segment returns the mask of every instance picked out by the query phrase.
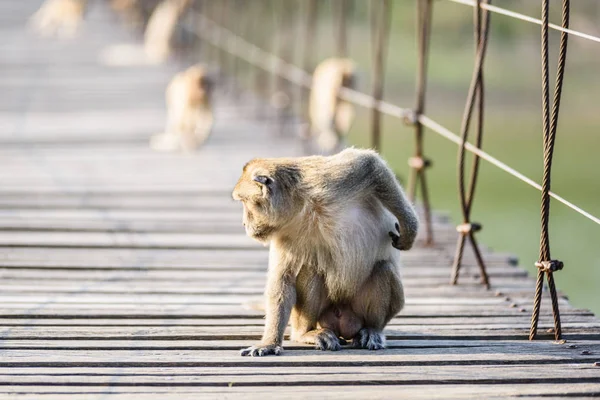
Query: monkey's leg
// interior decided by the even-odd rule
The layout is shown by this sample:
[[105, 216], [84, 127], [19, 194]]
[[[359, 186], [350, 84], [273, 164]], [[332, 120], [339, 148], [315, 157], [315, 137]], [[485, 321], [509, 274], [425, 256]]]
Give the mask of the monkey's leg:
[[257, 345], [242, 349], [240, 353], [243, 356], [264, 356], [272, 354], [278, 355], [283, 351], [282, 344], [285, 329], [289, 320], [292, 308], [296, 300], [296, 294], [295, 283], [286, 271], [281, 271], [276, 267], [272, 269], [270, 265], [267, 279], [266, 296], [266, 316], [264, 332], [261, 342]]
[[351, 303], [352, 310], [364, 321], [364, 326], [353, 340], [354, 347], [376, 350], [385, 348], [385, 337], [382, 332], [386, 324], [404, 307], [404, 293], [400, 277], [394, 264], [389, 261], [381, 261], [376, 263], [370, 276]]
[[340, 341], [337, 334], [334, 330], [327, 328], [317, 329], [317, 322], [329, 304], [327, 297], [327, 292], [322, 277], [310, 270], [303, 268], [298, 275], [296, 281], [296, 285], [297, 297], [296, 304], [292, 312], [291, 325], [292, 323], [292, 340], [302, 343], [315, 344], [316, 348], [322, 350], [330, 350], [335, 351], [340, 349]]
[[344, 101], [340, 101], [336, 108], [335, 118], [335, 122], [336, 130], [340, 136], [345, 136], [349, 131], [353, 123], [354, 119], [354, 109], [353, 105], [349, 103]]
[[178, 127], [177, 122], [180, 118], [179, 114], [177, 114], [175, 108], [168, 105], [167, 108], [167, 117], [166, 117], [164, 133], [156, 134], [151, 137], [150, 142], [150, 146], [153, 150], [160, 151], [174, 151], [179, 150], [180, 146], [179, 138], [177, 133]]
[[213, 124], [213, 116], [211, 110], [203, 110], [196, 116], [195, 121], [195, 127], [194, 134], [197, 140], [198, 146], [201, 146], [208, 138], [212, 132]]

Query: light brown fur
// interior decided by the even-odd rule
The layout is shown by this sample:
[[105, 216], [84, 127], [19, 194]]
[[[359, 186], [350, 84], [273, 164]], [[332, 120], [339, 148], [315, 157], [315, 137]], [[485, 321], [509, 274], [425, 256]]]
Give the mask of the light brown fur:
[[87, 3], [87, 0], [46, 0], [42, 5], [30, 19], [29, 23], [31, 28], [43, 36], [49, 36], [70, 37], [74, 36], [81, 24]]
[[341, 87], [354, 88], [355, 72], [355, 65], [351, 60], [343, 58], [330, 58], [321, 62], [314, 71], [309, 104], [309, 109], [311, 136], [315, 138], [319, 151], [323, 153], [330, 153], [340, 149], [342, 145], [342, 139], [350, 129], [354, 118], [354, 109], [351, 103], [338, 98]]
[[[144, 11], [141, 7], [149, 5], [150, 1], [148, 0], [110, 0], [109, 3], [110, 8], [117, 14], [122, 17], [125, 22], [137, 28], [143, 26], [144, 22]], [[153, 0], [154, 2], [158, 0]]]
[[398, 269], [399, 253], [394, 249], [409, 250], [414, 242], [418, 227], [417, 215], [385, 161], [374, 151], [350, 148], [330, 157], [319, 156], [252, 160], [246, 166], [232, 193], [233, 198], [242, 202], [244, 207], [243, 222], [249, 236], [270, 247], [266, 291], [266, 318], [264, 335], [260, 344], [243, 350], [242, 355], [258, 356], [281, 353], [284, 328], [291, 317], [293, 341], [316, 344], [318, 348], [336, 350], [340, 347], [339, 337], [342, 329], [329, 329], [337, 323], [329, 319], [332, 306], [342, 309], [341, 317], [350, 321], [354, 331], [358, 320], [360, 327], [353, 340], [355, 346], [372, 349], [385, 347], [384, 325], [403, 308], [404, 296]]
[[166, 89], [167, 119], [165, 132], [152, 137], [150, 144], [154, 150], [163, 151], [177, 151], [190, 152], [201, 146], [209, 136], [212, 130], [213, 118], [211, 99], [212, 95], [212, 81], [207, 75], [206, 69], [201, 65], [195, 65], [175, 75]]
[[182, 16], [191, 4], [191, 0], [163, 0], [154, 10], [147, 24], [144, 35], [144, 50], [146, 55], [151, 62], [160, 63], [165, 61], [171, 53], [171, 40], [177, 23]]

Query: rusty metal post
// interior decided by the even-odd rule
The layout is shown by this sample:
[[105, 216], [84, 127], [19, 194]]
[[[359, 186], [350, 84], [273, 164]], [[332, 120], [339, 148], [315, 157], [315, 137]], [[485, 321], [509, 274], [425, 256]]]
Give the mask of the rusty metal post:
[[[292, 48], [289, 38], [292, 33], [291, 18], [293, 2], [279, 1], [274, 8], [274, 25], [275, 31], [273, 35], [274, 46], [274, 54], [279, 58], [287, 62], [291, 60], [291, 52]], [[273, 77], [274, 81], [274, 88], [271, 98], [271, 105], [275, 107], [278, 128], [276, 129], [281, 136], [284, 133], [291, 102], [291, 95], [287, 89], [287, 80], [281, 75], [276, 73]]]
[[348, 4], [348, 0], [332, 0], [332, 13], [336, 21], [334, 26], [336, 42], [336, 55], [339, 57], [347, 57], [347, 37], [346, 20]]
[[[307, 0], [302, 3], [305, 4], [304, 17], [304, 39], [301, 44], [302, 48], [301, 54], [302, 60], [302, 68], [306, 71], [312, 71], [314, 62], [313, 55], [310, 49], [316, 35], [317, 29], [318, 8], [318, 4], [317, 0]], [[308, 107], [309, 91], [302, 87], [300, 87], [301, 101], [303, 111], [303, 115], [308, 121]]]
[[[265, 5], [264, 0], [256, 0], [252, 2], [253, 6], [253, 32], [254, 30], [256, 40], [253, 41], [258, 47], [265, 48], [264, 44], [265, 33], [268, 28], [265, 27], [269, 18], [264, 18], [267, 8]], [[266, 73], [260, 68], [256, 66], [255, 70], [254, 85], [254, 90], [257, 102], [256, 103], [255, 115], [259, 118], [264, 117], [265, 107], [265, 102], [264, 100], [265, 90], [268, 95], [268, 90], [266, 91], [264, 87], [268, 85], [268, 81], [266, 77]]]
[[429, 197], [426, 176], [426, 170], [432, 163], [424, 157], [423, 142], [424, 127], [419, 120], [419, 116], [423, 114], [425, 109], [427, 74], [432, 13], [432, 0], [417, 0], [417, 45], [418, 49], [417, 70], [416, 99], [414, 114], [409, 118], [407, 122], [413, 124], [415, 129], [415, 151], [413, 157], [409, 158], [410, 173], [408, 187], [408, 197], [413, 203], [416, 199], [416, 195], [417, 187], [420, 186], [422, 197], [422, 201], [425, 223], [425, 244], [428, 245], [434, 244]]
[[[217, 42], [218, 43], [217, 52], [217, 59], [219, 75], [219, 81], [224, 82], [226, 78], [227, 72], [226, 62], [228, 54], [224, 48], [223, 35], [219, 34]], [[217, 2], [216, 18], [215, 20], [218, 25], [226, 29], [227, 27], [228, 12], [227, 8], [230, 0], [221, 0]]]
[[378, 108], [383, 96], [384, 69], [387, 45], [391, 20], [391, 0], [370, 0], [369, 4], [370, 8], [371, 26], [372, 60], [373, 69], [372, 88], [372, 95], [374, 99], [374, 103], [372, 107], [371, 134], [371, 145], [376, 151], [380, 151], [381, 143], [381, 116]]

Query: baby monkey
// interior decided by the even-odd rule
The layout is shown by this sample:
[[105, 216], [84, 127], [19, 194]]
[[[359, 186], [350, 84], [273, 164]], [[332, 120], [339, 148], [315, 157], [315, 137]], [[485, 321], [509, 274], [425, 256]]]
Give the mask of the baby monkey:
[[311, 136], [316, 138], [316, 142], [319, 152], [329, 154], [341, 149], [342, 139], [349, 131], [354, 118], [354, 109], [352, 104], [339, 98], [340, 88], [353, 88], [355, 84], [355, 65], [351, 60], [343, 58], [330, 58], [321, 62], [314, 71], [309, 103], [310, 128]]
[[207, 75], [205, 67], [201, 65], [195, 65], [175, 75], [169, 84], [166, 91], [167, 119], [164, 133], [154, 135], [150, 141], [151, 148], [158, 151], [176, 151], [191, 152], [204, 143], [212, 131], [213, 119], [211, 100], [213, 88], [213, 82]]
[[385, 161], [375, 151], [350, 148], [335, 155], [292, 158], [255, 159], [246, 164], [232, 194], [233, 199], [243, 203], [243, 222], [247, 235], [270, 247], [265, 300], [266, 321], [262, 342], [241, 351], [241, 355], [260, 356], [281, 353], [284, 332], [290, 318], [292, 327], [291, 338], [297, 342], [314, 344], [321, 350], [338, 350], [344, 339], [351, 339], [355, 347], [375, 350], [385, 348], [384, 326], [404, 307], [404, 293], [399, 271], [399, 251], [412, 248], [418, 229], [418, 219], [414, 209]]
[[74, 36], [81, 24], [86, 6], [87, 0], [46, 0], [42, 5], [30, 19], [30, 26], [43, 36], [49, 36], [70, 37]]
[[[347, 305], [334, 305], [325, 310], [321, 315], [317, 324], [317, 328], [319, 329], [332, 331], [339, 339], [341, 344], [347, 344], [346, 340], [354, 339], [363, 327], [364, 321], [352, 311], [351, 306], [346, 304]], [[318, 348], [322, 348], [326, 347], [326, 343], [316, 343]]]

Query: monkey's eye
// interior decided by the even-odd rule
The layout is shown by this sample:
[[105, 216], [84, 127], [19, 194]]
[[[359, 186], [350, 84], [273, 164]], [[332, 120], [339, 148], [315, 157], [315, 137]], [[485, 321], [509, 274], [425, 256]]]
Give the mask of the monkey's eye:
[[270, 178], [266, 176], [260, 175], [255, 177], [254, 176], [253, 180], [264, 185], [268, 186], [273, 182], [271, 178]]

